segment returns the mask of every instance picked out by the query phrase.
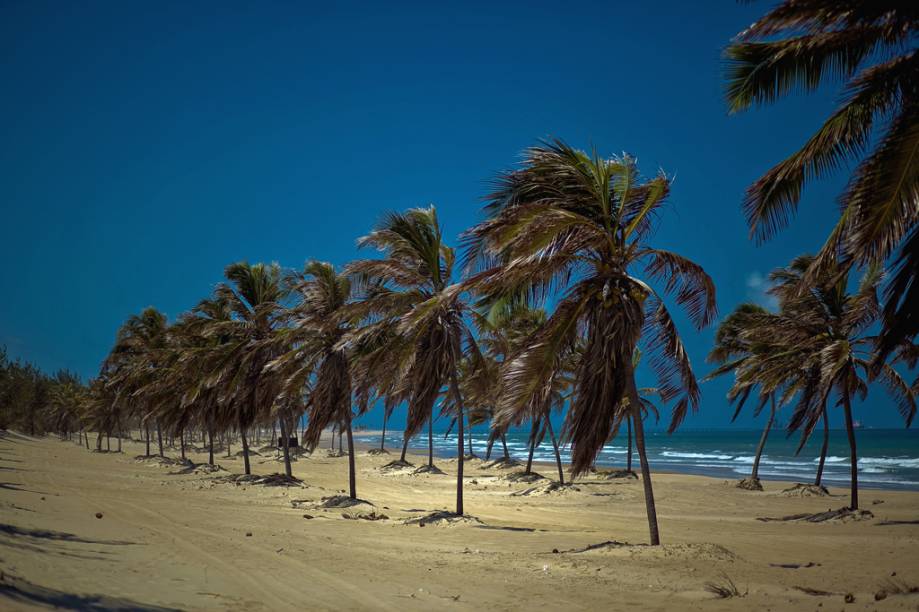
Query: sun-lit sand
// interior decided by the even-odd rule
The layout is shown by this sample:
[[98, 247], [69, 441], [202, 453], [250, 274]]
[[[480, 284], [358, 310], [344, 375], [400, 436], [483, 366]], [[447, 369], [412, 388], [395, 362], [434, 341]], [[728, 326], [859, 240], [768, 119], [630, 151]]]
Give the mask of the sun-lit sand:
[[[407, 470], [385, 473], [379, 468], [396, 457], [358, 452], [358, 495], [369, 503], [349, 508], [321, 508], [322, 498], [340, 494], [347, 483], [347, 457], [330, 457], [325, 447], [293, 464], [302, 488], [226, 483], [226, 475], [242, 473], [242, 459], [219, 458], [224, 471], [203, 474], [182, 466], [134, 459], [145, 450], [142, 443], [126, 442], [123, 454], [93, 453], [72, 443], [8, 433], [0, 441], [0, 558], [4, 577], [0, 583], [0, 610], [56, 605], [73, 609], [147, 608], [263, 610], [304, 609], [533, 609], [582, 609], [715, 610], [918, 609], [919, 594], [895, 593], [919, 584], [919, 493], [864, 489], [861, 496], [875, 518], [844, 522], [763, 522], [756, 519], [839, 508], [846, 504], [845, 490], [831, 489], [833, 497], [789, 497], [780, 493], [787, 485], [769, 482], [762, 493], [743, 491], [720, 479], [659, 473], [654, 480], [664, 546], [644, 547], [648, 533], [639, 480], [586, 477], [567, 489], [546, 492], [545, 483], [508, 482], [509, 469], [485, 469], [479, 459], [466, 464], [466, 511], [472, 518], [456, 523], [406, 521], [453, 507], [455, 460], [436, 462], [447, 475], [411, 475]], [[272, 452], [253, 457], [254, 474], [284, 471]], [[705, 583], [727, 586], [730, 579], [740, 595], [720, 600]], [[538, 471], [551, 478], [555, 467], [542, 465]], [[193, 462], [207, 461], [204, 453], [189, 453]], [[612, 544], [586, 551], [577, 550], [608, 541]]]

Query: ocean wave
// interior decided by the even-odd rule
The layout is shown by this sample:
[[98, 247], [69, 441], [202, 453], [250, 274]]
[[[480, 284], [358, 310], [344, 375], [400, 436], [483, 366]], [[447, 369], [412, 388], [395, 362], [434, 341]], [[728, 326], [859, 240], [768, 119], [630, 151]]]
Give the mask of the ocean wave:
[[661, 456], [682, 459], [711, 459], [728, 460], [733, 459], [733, 455], [720, 455], [701, 453], [691, 453], [671, 451], [662, 451]]

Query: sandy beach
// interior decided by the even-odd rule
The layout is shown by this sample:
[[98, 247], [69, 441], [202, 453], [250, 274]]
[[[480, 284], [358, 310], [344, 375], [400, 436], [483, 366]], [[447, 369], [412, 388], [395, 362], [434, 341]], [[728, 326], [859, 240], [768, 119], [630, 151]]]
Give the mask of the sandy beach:
[[[737, 490], [731, 481], [664, 473], [654, 478], [664, 546], [646, 547], [647, 529], [640, 483], [633, 479], [584, 478], [563, 491], [547, 491], [548, 479], [533, 484], [509, 481], [513, 469], [484, 468], [481, 460], [466, 463], [466, 508], [471, 518], [458, 523], [405, 523], [453, 505], [455, 461], [438, 460], [446, 476], [380, 471], [394, 457], [358, 452], [358, 496], [371, 503], [350, 508], [321, 508], [322, 498], [340, 494], [347, 481], [347, 457], [330, 457], [325, 447], [293, 464], [302, 488], [228, 482], [227, 476], [242, 473], [241, 458], [220, 458], [224, 470], [214, 473], [135, 457], [145, 451], [140, 442], [125, 442], [124, 453], [97, 453], [53, 437], [38, 439], [11, 432], [0, 438], [0, 510], [1, 608], [252, 610], [315, 609], [431, 610], [524, 609], [537, 600], [543, 609], [741, 610], [918, 609], [919, 594], [896, 593], [919, 586], [919, 492], [865, 490], [863, 496], [874, 518], [844, 522], [764, 522], [756, 519], [822, 511], [846, 505], [845, 491], [831, 488], [832, 497], [783, 496], [784, 483], [768, 482], [764, 493]], [[252, 458], [255, 475], [284, 471], [272, 452]], [[721, 599], [706, 588], [706, 582], [726, 586], [729, 578], [739, 595]], [[207, 461], [203, 453], [189, 453], [195, 463]], [[553, 466], [540, 466], [539, 471], [551, 478]], [[606, 541], [612, 543], [594, 550], [580, 550]]]

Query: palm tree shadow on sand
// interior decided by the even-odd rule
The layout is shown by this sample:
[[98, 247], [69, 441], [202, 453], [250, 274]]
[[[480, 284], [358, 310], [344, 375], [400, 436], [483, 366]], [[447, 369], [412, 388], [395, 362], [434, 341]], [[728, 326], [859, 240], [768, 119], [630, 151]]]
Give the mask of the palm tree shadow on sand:
[[0, 573], [0, 608], [4, 600], [21, 604], [45, 605], [57, 609], [72, 610], [140, 612], [171, 612], [178, 609], [149, 605], [123, 598], [116, 598], [98, 594], [89, 595], [70, 593], [34, 584], [22, 578]]

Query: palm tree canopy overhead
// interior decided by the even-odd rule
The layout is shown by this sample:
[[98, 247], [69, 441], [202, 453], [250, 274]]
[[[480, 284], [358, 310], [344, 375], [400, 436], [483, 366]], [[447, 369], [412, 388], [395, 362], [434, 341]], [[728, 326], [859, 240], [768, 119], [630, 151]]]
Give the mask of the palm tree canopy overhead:
[[589, 468], [595, 456], [614, 433], [625, 413], [626, 397], [635, 392], [632, 360], [636, 344], [642, 339], [659, 380], [659, 393], [664, 402], [675, 400], [669, 429], [676, 429], [689, 409], [696, 410], [701, 394], [687, 354], [663, 298], [671, 293], [698, 329], [708, 325], [716, 314], [714, 283], [699, 265], [677, 254], [648, 246], [654, 219], [669, 194], [670, 181], [663, 173], [646, 180], [639, 175], [636, 161], [632, 157], [606, 158], [576, 150], [559, 140], [532, 148], [526, 153], [522, 168], [503, 174], [485, 209], [490, 217], [465, 234], [467, 269], [477, 271], [468, 282], [489, 299], [511, 299], [522, 294], [538, 299], [557, 289], [562, 295], [550, 317], [506, 368], [502, 402], [514, 405], [526, 404], [554, 366], [554, 356], [572, 352], [579, 341], [585, 342], [576, 374], [576, 391], [565, 424], [565, 437], [572, 442], [573, 473], [578, 474]]
[[846, 263], [864, 264], [886, 260], [896, 253], [895, 272], [885, 292], [885, 313], [881, 347], [881, 358], [919, 331], [919, 160], [919, 56], [916, 41], [919, 30], [919, 7], [917, 3], [891, 0], [786, 0], [736, 37], [727, 50], [727, 99], [731, 112], [743, 111], [754, 105], [770, 103], [795, 90], [812, 91], [825, 81], [839, 79], [846, 81], [839, 106], [802, 147], [768, 171], [747, 190], [744, 207], [751, 233], [759, 240], [766, 240], [788, 224], [798, 205], [804, 183], [854, 162], [856, 166], [840, 199], [842, 214], [816, 261], [824, 268], [837, 258]]

